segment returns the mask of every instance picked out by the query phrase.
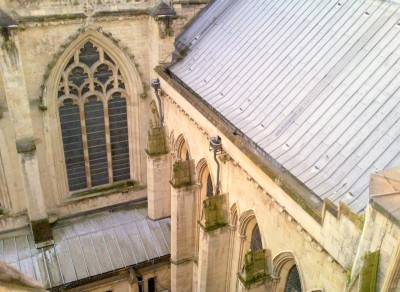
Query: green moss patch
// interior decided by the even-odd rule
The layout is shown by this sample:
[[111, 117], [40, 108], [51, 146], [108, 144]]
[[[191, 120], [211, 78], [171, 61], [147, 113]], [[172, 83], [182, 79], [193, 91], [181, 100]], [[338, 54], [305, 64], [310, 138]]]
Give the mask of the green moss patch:
[[360, 274], [361, 278], [361, 287], [360, 291], [365, 292], [372, 292], [376, 291], [375, 289], [376, 285], [378, 268], [379, 260], [379, 255], [380, 251], [378, 249], [377, 251], [370, 253], [372, 252], [367, 252], [364, 257], [363, 260], [363, 266]]
[[150, 156], [157, 156], [169, 153], [168, 148], [168, 141], [164, 127], [157, 127], [155, 128], [151, 128], [148, 132], [148, 137], [146, 153]]
[[226, 195], [219, 195], [217, 196], [211, 196], [207, 198], [207, 199], [203, 201], [204, 222], [203, 227], [205, 231], [209, 231], [218, 229], [227, 225], [226, 212]]
[[179, 189], [185, 187], [191, 186], [193, 185], [195, 181], [194, 176], [194, 164], [192, 160], [188, 160], [184, 161], [178, 161], [174, 163], [173, 168], [173, 173], [172, 177], [171, 184], [175, 189]]
[[52, 240], [53, 236], [50, 224], [48, 220], [49, 219], [43, 219], [39, 220], [31, 221], [31, 226], [34, 238], [36, 244]]
[[340, 202], [339, 206], [340, 214], [342, 214], [348, 218], [351, 221], [361, 230], [363, 229], [364, 223], [364, 215], [359, 215], [353, 212], [347, 205], [342, 202]]
[[267, 273], [266, 264], [266, 260], [265, 249], [254, 251], [249, 251], [245, 256], [244, 261], [244, 265], [243, 270], [239, 273], [237, 275], [239, 279], [245, 287], [251, 286], [250, 285], [265, 279], [268, 277]]

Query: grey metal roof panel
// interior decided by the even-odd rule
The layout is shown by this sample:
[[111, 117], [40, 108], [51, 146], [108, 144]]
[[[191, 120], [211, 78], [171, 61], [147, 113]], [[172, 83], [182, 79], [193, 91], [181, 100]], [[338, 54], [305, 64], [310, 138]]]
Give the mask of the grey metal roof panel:
[[171, 71], [202, 98], [261, 148], [273, 157], [322, 199], [329, 198], [336, 202], [343, 201], [357, 212], [361, 212], [367, 205], [369, 174], [387, 167], [399, 165], [400, 93], [400, 15], [398, 3], [364, 0], [345, 0], [339, 2], [326, 0], [232, 1], [221, 13], [220, 6], [227, 2], [216, 0], [207, 10], [208, 15], [219, 15], [214, 19], [204, 17], [183, 33], [185, 40], [195, 37], [194, 32], [207, 25], [207, 30], [200, 35], [196, 35], [196, 42], [190, 44], [187, 56], [170, 67]]
[[170, 219], [166, 218], [159, 221], [152, 221], [146, 217], [147, 209], [124, 209], [112, 212], [106, 211], [85, 216], [81, 218], [68, 220], [53, 228], [53, 232], [55, 244], [52, 248], [36, 249], [31, 235], [26, 235], [0, 239], [0, 259], [40, 282], [47, 288], [54, 287], [133, 265], [170, 254]]

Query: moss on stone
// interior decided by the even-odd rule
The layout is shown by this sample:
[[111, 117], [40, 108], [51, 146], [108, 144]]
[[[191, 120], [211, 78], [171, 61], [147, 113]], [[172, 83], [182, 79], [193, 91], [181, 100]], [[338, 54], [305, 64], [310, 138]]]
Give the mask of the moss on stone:
[[361, 276], [361, 286], [360, 291], [365, 292], [372, 292], [376, 291], [375, 289], [376, 285], [378, 268], [379, 260], [379, 255], [380, 251], [378, 249], [377, 251], [370, 253], [372, 252], [367, 252], [364, 257], [363, 260], [363, 266], [360, 274]]
[[339, 205], [340, 214], [342, 214], [345, 216], [352, 222], [361, 230], [363, 229], [364, 223], [364, 215], [359, 215], [353, 212], [347, 205], [342, 202], [340, 202]]
[[19, 20], [19, 23], [34, 22], [48, 22], [52, 21], [69, 20], [82, 19], [87, 17], [84, 13], [74, 13], [70, 14], [66, 13], [67, 14], [57, 14], [42, 16], [37, 16], [33, 15], [21, 17]]
[[32, 152], [36, 150], [36, 147], [34, 138], [28, 138], [24, 139], [16, 141], [16, 143], [17, 153], [28, 153]]
[[166, 133], [164, 127], [158, 127], [154, 128], [150, 128], [148, 132], [148, 137], [146, 153], [150, 156], [152, 156], [152, 157], [166, 154], [169, 152], [168, 147], [168, 141]]
[[210, 231], [218, 229], [227, 225], [226, 206], [226, 195], [219, 195], [217, 196], [211, 196], [204, 200], [203, 203], [204, 220], [203, 227], [205, 231]]
[[326, 198], [324, 201], [324, 206], [325, 210], [332, 214], [334, 217], [338, 218], [339, 213], [338, 206], [336, 205], [330, 200]]
[[193, 161], [189, 160], [185, 160], [187, 161], [178, 161], [174, 163], [173, 168], [172, 178], [170, 182], [172, 186], [176, 189], [179, 189], [185, 187], [191, 186], [195, 183], [194, 176], [194, 165]]
[[77, 193], [72, 196], [74, 197], [83, 197], [89, 195], [107, 192], [107, 193], [124, 192], [129, 190], [139, 185], [139, 183], [132, 180], [128, 180], [126, 181], [118, 182], [111, 185], [106, 186], [102, 187], [96, 187], [89, 190]]
[[31, 221], [31, 226], [34, 238], [36, 244], [43, 242], [49, 241], [53, 239], [53, 236], [50, 224], [47, 218], [45, 219]]
[[249, 251], [245, 256], [244, 261], [244, 265], [243, 270], [239, 273], [237, 275], [239, 279], [245, 287], [247, 287], [257, 282], [265, 279], [268, 277], [266, 267], [266, 260], [265, 249], [254, 251]]

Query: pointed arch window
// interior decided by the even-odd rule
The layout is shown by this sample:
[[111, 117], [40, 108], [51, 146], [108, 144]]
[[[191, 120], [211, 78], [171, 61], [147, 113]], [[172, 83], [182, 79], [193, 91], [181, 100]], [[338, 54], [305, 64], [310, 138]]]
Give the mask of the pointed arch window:
[[250, 246], [251, 251], [255, 251], [260, 250], [264, 247], [262, 247], [262, 242], [261, 235], [258, 224], [256, 224], [253, 229], [252, 232]]
[[125, 180], [130, 178], [130, 169], [127, 112], [127, 95], [125, 90], [124, 79], [117, 64], [112, 59], [102, 48], [88, 41], [79, 49], [75, 53], [62, 72], [58, 89], [59, 115], [69, 190], [74, 191]]
[[289, 270], [288, 274], [285, 287], [285, 292], [301, 292], [301, 285], [300, 278], [296, 265], [295, 265]]

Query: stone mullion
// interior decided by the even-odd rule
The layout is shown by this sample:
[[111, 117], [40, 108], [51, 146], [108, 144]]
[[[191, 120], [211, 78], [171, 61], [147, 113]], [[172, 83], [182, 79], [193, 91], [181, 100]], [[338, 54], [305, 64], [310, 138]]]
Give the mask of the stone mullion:
[[104, 121], [105, 129], [106, 145], [107, 153], [108, 169], [109, 183], [113, 183], [113, 172], [112, 161], [111, 144], [110, 129], [109, 118], [108, 103], [106, 100], [104, 103]]
[[89, 158], [89, 154], [87, 136], [87, 132], [85, 120], [84, 105], [85, 104], [79, 104], [80, 112], [80, 117], [82, 133], [82, 139], [84, 155], [85, 166], [87, 183], [87, 187], [90, 188], [92, 187], [91, 176], [90, 165]]

